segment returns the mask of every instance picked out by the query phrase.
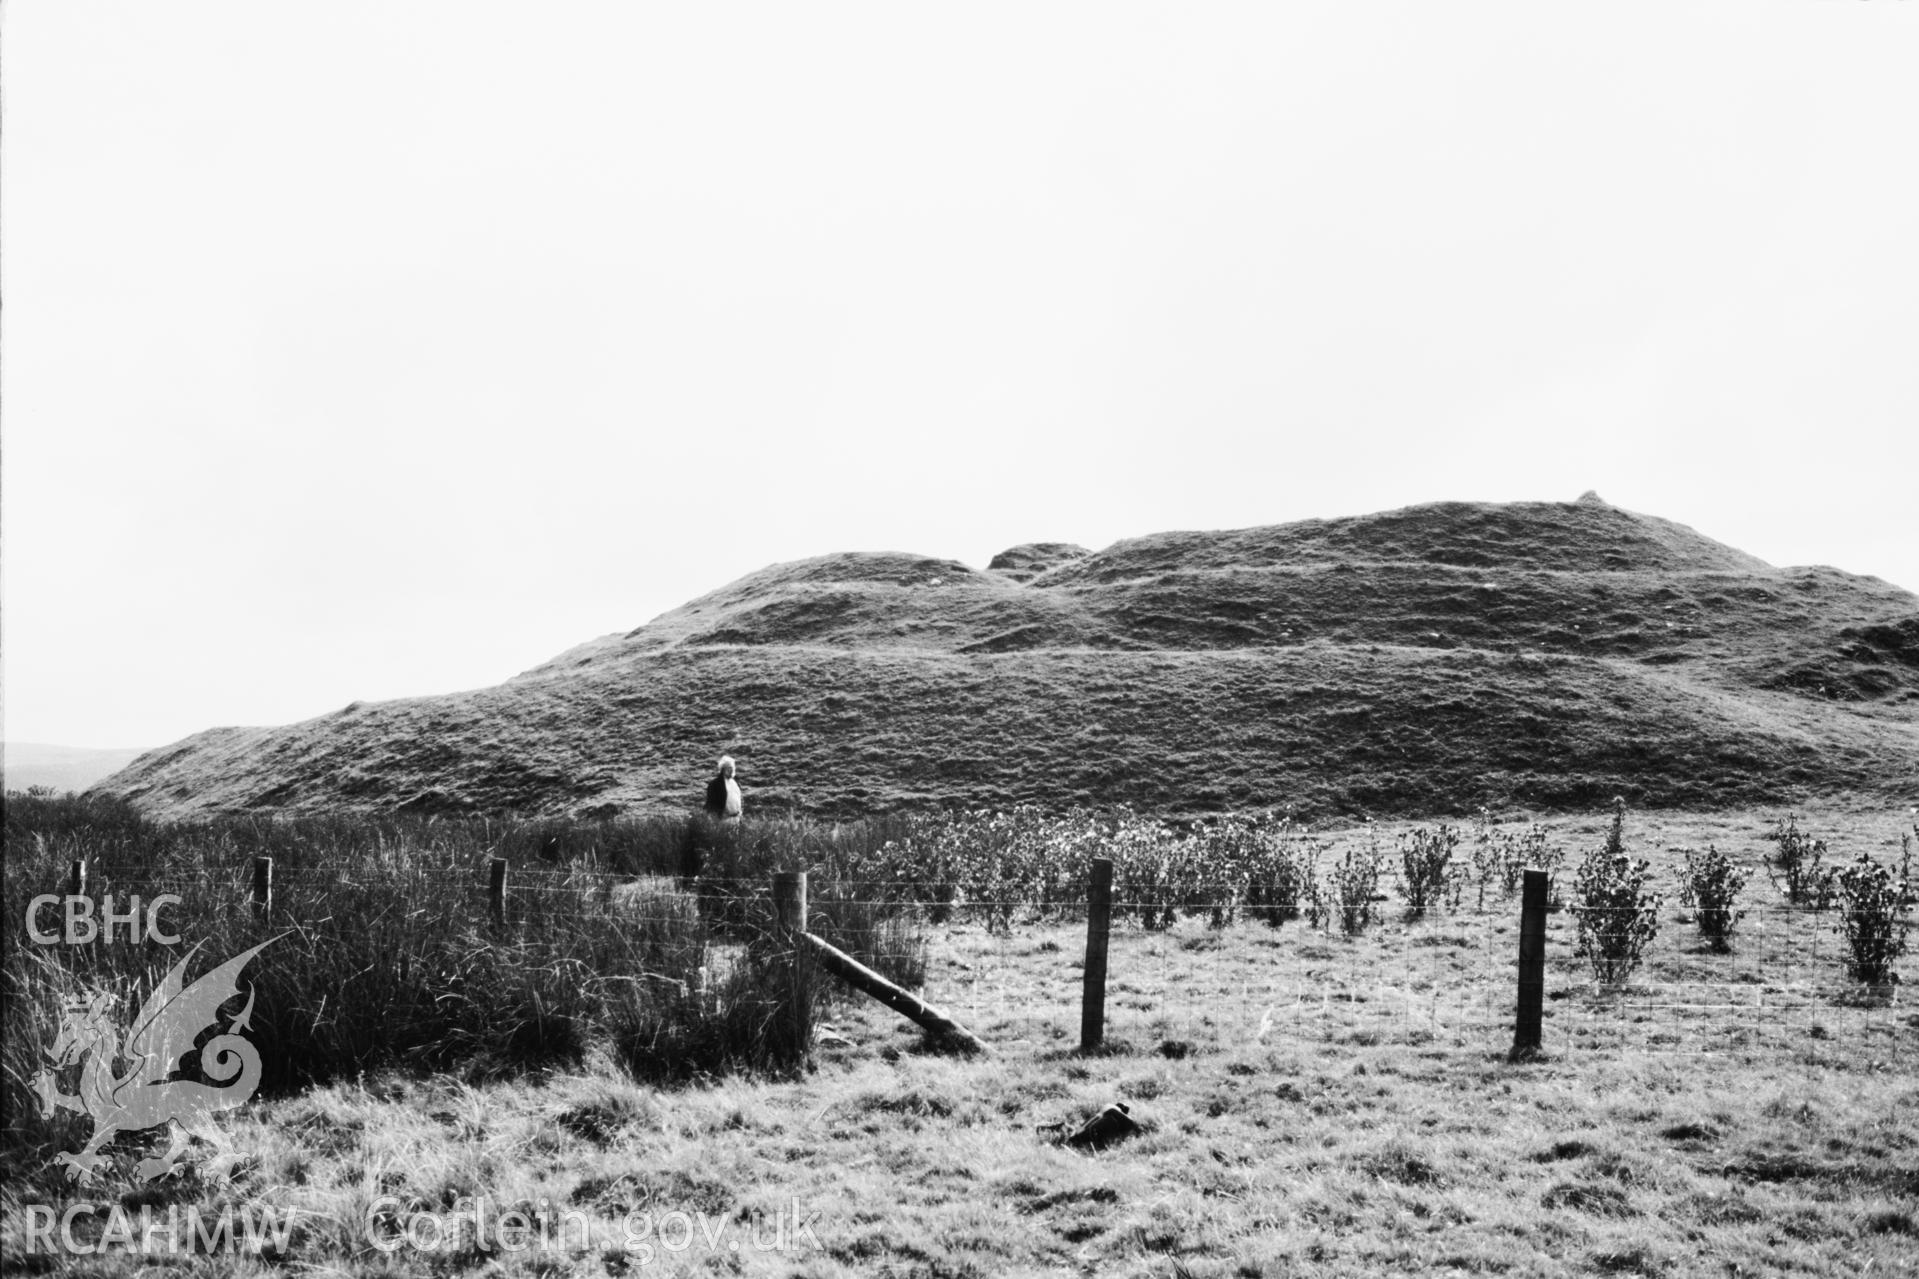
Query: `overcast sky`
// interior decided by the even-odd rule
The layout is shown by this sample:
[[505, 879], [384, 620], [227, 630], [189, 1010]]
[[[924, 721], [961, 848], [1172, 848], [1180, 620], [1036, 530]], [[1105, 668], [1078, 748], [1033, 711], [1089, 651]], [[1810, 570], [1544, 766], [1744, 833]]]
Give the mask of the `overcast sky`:
[[849, 549], [916, 551], [981, 565], [1005, 546], [1348, 515], [1437, 499], [1605, 499], [1677, 520], [1778, 564], [1826, 563], [1919, 589], [1919, 3], [1266, 4], [408, 3], [6, 0], [0, 197], [5, 737], [80, 745], [156, 746], [211, 725], [290, 722], [369, 700], [487, 685], [772, 562]]

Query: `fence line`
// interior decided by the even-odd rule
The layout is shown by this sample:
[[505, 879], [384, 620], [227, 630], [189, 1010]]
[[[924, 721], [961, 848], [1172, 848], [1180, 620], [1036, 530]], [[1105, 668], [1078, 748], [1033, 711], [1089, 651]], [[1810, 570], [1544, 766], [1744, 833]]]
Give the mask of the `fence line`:
[[[962, 888], [932, 896], [842, 894], [885, 884], [925, 892], [930, 880], [813, 880], [811, 903], [821, 913], [843, 906], [925, 910], [931, 922], [985, 918], [989, 934], [1018, 920], [1068, 926], [1084, 917], [1088, 936], [1079, 974], [1081, 1051], [1098, 1051], [1104, 1043], [1110, 1006], [1126, 1017], [1150, 1010], [1149, 1024], [1176, 1024], [1183, 1015], [1214, 1025], [1222, 1017], [1256, 1042], [1287, 1034], [1364, 1043], [1394, 1033], [1408, 1042], [1490, 1046], [1510, 1027], [1513, 1056], [1609, 1042], [1648, 1051], [1713, 1052], [1801, 1032], [1812, 1042], [1848, 1035], [1919, 1033], [1919, 1019], [1891, 992], [1861, 997], [1861, 985], [1832, 979], [1832, 969], [1847, 956], [1834, 935], [1842, 907], [1763, 902], [1740, 909], [1733, 947], [1700, 960], [1720, 972], [1610, 984], [1580, 979], [1569, 936], [1582, 918], [1641, 909], [1547, 905], [1547, 872], [1526, 870], [1516, 922], [1510, 897], [1501, 893], [1493, 908], [1432, 909], [1425, 943], [1437, 951], [1429, 971], [1348, 975], [1307, 971], [1267, 983], [1136, 1007], [1125, 970], [1138, 940], [1172, 937], [1165, 924], [1115, 933], [1114, 918], [1176, 909], [1184, 917], [1244, 918], [1276, 925], [1306, 912], [1311, 899], [1249, 902], [1230, 892], [1114, 898], [1112, 861], [1100, 857], [1078, 887], [1054, 879], [1062, 899], [1034, 895], [968, 898]], [[64, 886], [72, 897], [114, 896], [131, 887], [223, 886], [265, 919], [292, 901], [306, 907], [335, 889], [396, 893], [396, 908], [415, 915], [411, 888], [458, 879], [497, 930], [521, 921], [512, 902], [591, 901], [601, 917], [677, 924], [716, 906], [765, 914], [760, 930], [772, 929], [773, 902], [741, 881], [708, 881], [576, 865], [565, 870], [515, 866], [496, 855], [473, 867], [405, 868], [390, 879], [349, 879], [323, 866], [298, 866], [277, 877], [273, 858], [255, 857], [243, 865], [129, 873], [71, 862]], [[981, 1008], [982, 974], [962, 971], [937, 975], [947, 999], [970, 1019]], [[1660, 920], [1684, 928], [1693, 917], [1662, 910]], [[1739, 943], [1764, 937], [1775, 944], [1763, 954]], [[1303, 920], [1295, 935], [1332, 938]], [[1109, 1001], [1109, 978], [1117, 976], [1120, 1000]], [[1704, 938], [1688, 955], [1710, 953]], [[1115, 956], [1114, 937], [1131, 939]], [[1895, 917], [1903, 929], [1919, 921]], [[1454, 956], [1450, 973], [1439, 956]]]

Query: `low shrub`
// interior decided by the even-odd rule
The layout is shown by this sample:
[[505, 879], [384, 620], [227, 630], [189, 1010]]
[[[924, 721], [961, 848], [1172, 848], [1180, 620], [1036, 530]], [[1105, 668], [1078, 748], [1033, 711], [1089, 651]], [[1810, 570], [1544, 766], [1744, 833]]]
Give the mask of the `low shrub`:
[[1798, 829], [1796, 815], [1775, 822], [1774, 830], [1766, 836], [1778, 846], [1767, 866], [1769, 876], [1791, 904], [1824, 910], [1833, 904], [1836, 889], [1833, 869], [1822, 864], [1828, 845], [1822, 840], [1813, 838]]
[[1750, 870], [1732, 863], [1709, 844], [1705, 854], [1697, 854], [1691, 849], [1683, 850], [1685, 864], [1681, 879], [1681, 901], [1694, 909], [1698, 929], [1719, 951], [1730, 950], [1730, 935], [1745, 912], [1735, 909], [1736, 899], [1750, 877]]
[[1911, 900], [1909, 882], [1864, 854], [1835, 874], [1835, 891], [1840, 907], [1837, 929], [1847, 943], [1847, 969], [1856, 980], [1879, 987], [1895, 979], [1893, 965], [1908, 949], [1906, 913]]
[[1493, 824], [1489, 810], [1482, 809], [1472, 854], [1472, 861], [1477, 890], [1476, 910], [1484, 910], [1489, 891], [1496, 890], [1501, 898], [1509, 899], [1519, 892], [1527, 868], [1547, 871], [1549, 907], [1556, 910], [1564, 905], [1557, 876], [1564, 859], [1564, 849], [1548, 844], [1548, 829], [1530, 821], [1521, 830], [1500, 829]]
[[1182, 905], [1189, 914], [1205, 914], [1212, 928], [1222, 928], [1234, 923], [1248, 892], [1253, 871], [1264, 860], [1265, 851], [1256, 822], [1238, 816], [1216, 819], [1190, 833], [1184, 840]]
[[1550, 843], [1547, 828], [1530, 824], [1520, 835], [1518, 852], [1520, 872], [1527, 868], [1544, 870], [1547, 875], [1548, 910], [1554, 912], [1562, 911], [1566, 905], [1561, 875], [1567, 852], [1562, 846]]
[[1399, 844], [1401, 891], [1407, 903], [1408, 919], [1422, 918], [1432, 907], [1445, 906], [1456, 910], [1463, 893], [1463, 883], [1452, 864], [1452, 858], [1460, 837], [1455, 829], [1443, 824], [1432, 830], [1419, 828], [1402, 837]]
[[1274, 927], [1313, 911], [1313, 897], [1317, 886], [1319, 858], [1325, 845], [1305, 838], [1291, 819], [1282, 819], [1259, 830], [1254, 850], [1255, 861], [1247, 883], [1246, 902], [1249, 916]]
[[1383, 859], [1376, 830], [1369, 825], [1365, 842], [1361, 847], [1348, 849], [1331, 869], [1324, 908], [1316, 906], [1315, 913], [1337, 918], [1342, 933], [1351, 936], [1363, 931], [1374, 919], [1378, 885]]
[[1109, 855], [1114, 862], [1116, 887], [1122, 900], [1136, 910], [1142, 926], [1152, 931], [1170, 926], [1176, 917], [1176, 878], [1178, 871], [1173, 835], [1153, 822], [1129, 815], [1119, 820], [1108, 841]]
[[1624, 851], [1624, 802], [1616, 798], [1612, 825], [1604, 845], [1588, 854], [1575, 874], [1577, 925], [1576, 954], [1588, 960], [1596, 979], [1610, 984], [1622, 981], [1640, 966], [1645, 949], [1657, 935], [1662, 895], [1648, 887], [1652, 872], [1647, 860], [1634, 860]]
[[[1475, 828], [1471, 857], [1476, 890], [1475, 911], [1483, 912], [1489, 887], [1505, 884], [1504, 859], [1508, 842], [1495, 827], [1490, 809], [1481, 807]], [[1510, 896], [1513, 886], [1503, 887], [1504, 894]], [[1515, 874], [1512, 886], [1518, 882]]]

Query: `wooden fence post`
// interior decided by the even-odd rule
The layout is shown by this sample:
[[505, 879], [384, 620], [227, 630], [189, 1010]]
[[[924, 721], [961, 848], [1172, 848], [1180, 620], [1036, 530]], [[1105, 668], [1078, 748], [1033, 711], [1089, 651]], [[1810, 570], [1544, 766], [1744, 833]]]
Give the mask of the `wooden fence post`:
[[776, 872], [772, 878], [772, 892], [778, 928], [782, 937], [789, 937], [807, 930], [807, 901], [808, 879], [807, 872]]
[[804, 1061], [810, 1051], [811, 1035], [810, 948], [806, 942], [808, 873], [781, 871], [772, 876], [772, 893], [776, 919], [776, 931], [788, 954], [789, 977], [786, 1015], [788, 1032], [797, 1051], [797, 1060]]
[[1539, 869], [1527, 869], [1524, 873], [1519, 950], [1518, 990], [1514, 1041], [1510, 1056], [1512, 1060], [1523, 1060], [1538, 1054], [1541, 1048], [1548, 888], [1548, 873]]
[[79, 897], [86, 895], [87, 871], [85, 859], [72, 861], [70, 868], [68, 890], [68, 896]]
[[1109, 858], [1096, 858], [1092, 861], [1088, 900], [1087, 942], [1083, 973], [1081, 1053], [1092, 1053], [1102, 1045], [1113, 866]]
[[273, 858], [259, 855], [252, 860], [251, 903], [256, 916], [264, 919], [270, 915], [272, 906]]
[[495, 856], [490, 859], [487, 891], [490, 916], [495, 927], [503, 926], [505, 921], [505, 895], [508, 863], [505, 857]]

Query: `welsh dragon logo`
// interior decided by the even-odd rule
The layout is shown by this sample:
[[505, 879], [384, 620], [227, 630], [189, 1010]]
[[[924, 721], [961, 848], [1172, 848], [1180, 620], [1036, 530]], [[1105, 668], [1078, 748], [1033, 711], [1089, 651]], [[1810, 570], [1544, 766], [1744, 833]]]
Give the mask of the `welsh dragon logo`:
[[[261, 1081], [261, 1059], [257, 1049], [237, 1031], [249, 1029], [255, 999], [249, 986], [245, 1007], [198, 1052], [201, 1071], [213, 1084], [169, 1078], [202, 1032], [218, 1023], [220, 1007], [239, 995], [238, 978], [242, 968], [272, 940], [245, 951], [186, 985], [185, 971], [198, 945], [175, 965], [144, 1002], [122, 1042], [109, 1016], [115, 997], [104, 992], [66, 1003], [58, 1035], [48, 1054], [54, 1065], [40, 1071], [33, 1082], [45, 1116], [62, 1109], [88, 1114], [95, 1124], [92, 1139], [80, 1150], [57, 1154], [71, 1181], [89, 1180], [104, 1157], [98, 1151], [117, 1134], [170, 1125], [171, 1141], [163, 1155], [138, 1161], [133, 1174], [142, 1184], [178, 1172], [191, 1134], [224, 1148], [226, 1140], [212, 1122], [213, 1115], [249, 1101]], [[61, 1093], [56, 1073], [83, 1060], [76, 1094]], [[128, 1064], [124, 1074], [114, 1073], [117, 1059]]]

